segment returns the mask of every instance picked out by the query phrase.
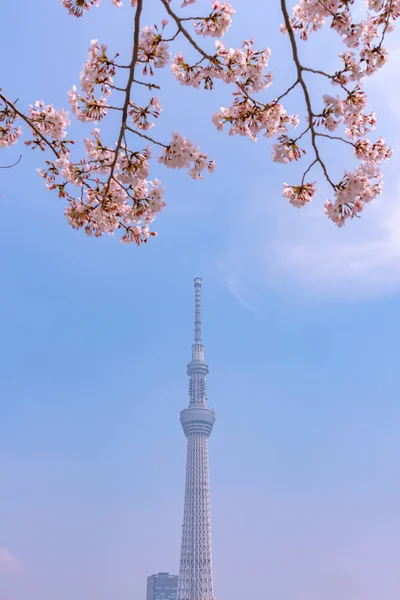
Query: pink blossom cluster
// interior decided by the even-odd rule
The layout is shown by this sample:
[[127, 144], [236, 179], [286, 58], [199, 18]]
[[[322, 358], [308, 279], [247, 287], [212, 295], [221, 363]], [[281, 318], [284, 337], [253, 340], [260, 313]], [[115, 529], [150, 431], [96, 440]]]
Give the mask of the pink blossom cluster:
[[[216, 53], [205, 57], [198, 63], [191, 65], [186, 62], [182, 53], [178, 53], [173, 59], [171, 70], [178, 81], [183, 85], [197, 88], [203, 84], [206, 89], [213, 89], [215, 78], [228, 84], [233, 83], [238, 85], [248, 93], [258, 92], [268, 87], [272, 82], [272, 77], [270, 73], [265, 73], [265, 68], [267, 67], [271, 52], [268, 47], [261, 51], [255, 50], [252, 41], [248, 40], [244, 42], [241, 48], [234, 49], [226, 47], [222, 42], [216, 41]], [[207, 64], [203, 64], [207, 60]]]
[[0, 148], [10, 147], [17, 142], [22, 133], [21, 127], [15, 125], [18, 118], [18, 115], [5, 103], [0, 99]]
[[70, 121], [68, 117], [68, 112], [62, 109], [55, 109], [53, 105], [45, 105], [43, 101], [37, 101], [34, 106], [31, 105], [29, 109], [29, 114], [30, 120], [42, 134], [53, 140], [61, 140], [65, 138], [67, 134], [67, 128], [70, 124]]
[[[149, 161], [152, 155], [150, 146], [140, 151], [133, 151], [124, 145], [117, 151], [104, 145], [100, 136], [100, 130], [96, 127], [90, 137], [84, 139], [86, 155], [76, 163], [71, 160], [70, 149], [62, 145], [58, 146], [58, 158], [53, 162], [47, 160], [47, 168], [38, 170], [48, 189], [58, 191], [59, 197], [66, 199], [68, 203], [64, 214], [73, 229], [83, 229], [89, 235], [99, 237], [106, 233], [113, 234], [118, 230], [123, 230], [121, 241], [125, 243], [134, 242], [138, 244], [145, 242], [157, 233], [150, 231], [150, 226], [164, 206], [164, 191], [158, 179], [149, 180]], [[166, 146], [158, 161], [169, 168], [188, 169], [191, 178], [200, 179], [204, 170], [212, 172], [215, 164], [189, 141], [178, 134], [174, 134], [170, 145]], [[69, 184], [80, 189], [78, 197], [70, 191]]]
[[170, 58], [169, 45], [163, 38], [163, 30], [168, 21], [164, 20], [162, 25], [162, 29], [160, 31], [157, 26], [146, 26], [142, 29], [139, 41], [138, 58], [138, 62], [143, 64], [143, 74], [147, 74], [154, 75], [154, 69], [164, 68], [168, 63]]
[[197, 34], [212, 37], [222, 37], [227, 31], [231, 25], [232, 21], [232, 17], [235, 13], [235, 11], [229, 3], [224, 1], [214, 0], [212, 3], [212, 11], [210, 15], [194, 22], [194, 28]]
[[355, 23], [351, 10], [351, 6], [354, 2], [347, 0], [302, 0], [293, 8], [292, 27], [299, 32], [302, 39], [306, 40], [311, 32], [319, 29], [329, 20], [332, 29], [340, 35], [344, 43], [351, 51], [342, 55], [345, 65], [343, 72], [344, 79], [346, 79], [346, 71], [350, 71], [350, 77], [358, 79], [362, 76], [372, 74], [387, 62], [387, 49], [381, 45], [384, 35], [393, 29], [392, 22], [400, 16], [400, 0], [366, 0], [368, 15], [364, 20]]
[[372, 162], [364, 162], [357, 167], [353, 173], [347, 172], [335, 191], [335, 200], [333, 203], [328, 199], [325, 204], [325, 212], [330, 219], [340, 227], [344, 225], [347, 219], [357, 216], [361, 213], [365, 205], [373, 200], [382, 193], [382, 175], [378, 167]]
[[128, 113], [132, 120], [132, 122], [136, 128], [146, 131], [150, 129], [154, 126], [154, 123], [148, 120], [151, 116], [157, 119], [160, 114], [162, 109], [158, 98], [152, 97], [149, 102], [145, 107], [135, 104], [131, 99], [129, 106]]
[[[91, 137], [84, 138], [85, 156], [76, 162], [71, 155], [71, 141], [65, 140], [66, 128], [69, 124], [68, 113], [39, 101], [30, 108], [28, 122], [32, 129], [33, 139], [26, 141], [27, 145], [44, 149], [46, 142], [56, 155], [55, 161], [46, 161], [46, 168], [38, 170], [48, 189], [57, 191], [59, 196], [67, 201], [65, 215], [70, 225], [76, 229], [84, 229], [88, 235], [100, 236], [122, 230], [121, 242], [126, 243], [135, 242], [139, 244], [157, 234], [149, 229], [155, 218], [165, 205], [163, 189], [158, 179], [149, 179], [150, 146], [139, 152], [128, 147], [127, 134], [136, 134], [164, 148], [158, 162], [170, 168], [187, 169], [190, 176], [195, 179], [201, 179], [204, 171], [213, 172], [214, 162], [196, 146], [180, 134], [173, 134], [171, 142], [167, 145], [156, 141], [144, 134], [152, 128], [161, 111], [159, 98], [152, 96], [144, 107], [127, 97], [125, 107], [120, 109], [124, 115], [122, 132], [115, 147], [106, 146], [101, 139], [99, 129], [94, 129]], [[107, 55], [107, 47], [92, 39], [87, 59], [80, 75], [81, 92], [74, 86], [68, 95], [73, 114], [82, 122], [100, 121], [111, 107], [107, 101], [114, 87], [114, 77], [118, 68], [114, 59], [110, 60]], [[161, 31], [156, 26], [142, 28], [137, 47], [138, 62], [144, 65], [143, 72], [153, 74], [153, 69], [165, 67], [169, 59], [168, 44], [163, 40], [162, 33], [168, 21], [163, 21]], [[17, 116], [6, 103], [4, 109], [4, 119], [9, 130]], [[157, 85], [141, 83], [151, 91]], [[78, 196], [71, 191], [70, 186], [79, 188]], [[11, 141], [11, 135], [3, 135], [4, 139]], [[97, 88], [100, 92], [100, 99], [95, 94]]]
[[[383, 44], [386, 33], [393, 29], [393, 23], [400, 15], [400, 0], [366, 0], [368, 13], [365, 19], [358, 22], [354, 20], [351, 10], [352, 1], [344, 0], [300, 0], [299, 4], [294, 7], [290, 25], [294, 31], [299, 32], [302, 39], [306, 40], [311, 32], [319, 29], [327, 22], [341, 37], [348, 50], [340, 54], [343, 65], [342, 69], [331, 75], [317, 70], [307, 69], [311, 72], [319, 73], [329, 78], [332, 83], [340, 86], [342, 94], [334, 96], [326, 94], [323, 96], [324, 108], [320, 114], [309, 114], [310, 126], [315, 150], [318, 136], [323, 136], [343, 142], [353, 147], [355, 156], [362, 162], [353, 172], [346, 171], [342, 180], [337, 184], [331, 182], [317, 149], [315, 159], [307, 171], [316, 163], [320, 163], [334, 192], [335, 200], [326, 202], [325, 211], [329, 218], [340, 227], [348, 219], [358, 215], [368, 203], [382, 192], [382, 176], [379, 166], [381, 161], [391, 158], [392, 151], [382, 138], [374, 143], [364, 137], [375, 128], [376, 120], [375, 112], [366, 113], [367, 97], [361, 86], [362, 77], [371, 75], [387, 61], [387, 51]], [[298, 155], [292, 155], [287, 142], [285, 148], [280, 145], [276, 149], [274, 159], [283, 162], [293, 156], [297, 159]], [[283, 195], [292, 202], [293, 196], [297, 194], [299, 187], [285, 185]], [[341, 126], [344, 137], [330, 135]], [[323, 127], [328, 133], [320, 133], [318, 127]], [[289, 26], [285, 25], [282, 31], [286, 34]]]
[[[67, 199], [68, 204], [65, 210], [65, 215], [70, 225], [76, 229], [83, 228], [88, 235], [100, 236], [106, 233], [112, 234], [117, 230], [122, 229], [124, 233], [121, 239], [124, 243], [133, 242], [139, 243], [147, 241], [148, 237], [156, 234], [148, 228], [165, 205], [163, 198], [163, 188], [157, 179], [149, 180], [149, 160], [151, 156], [151, 148], [134, 152], [124, 147], [117, 153], [102, 144], [99, 129], [93, 129], [91, 138], [85, 138], [86, 156], [78, 162], [72, 162], [69, 151], [65, 151], [55, 162], [48, 162], [47, 170], [39, 170], [39, 174], [43, 177], [49, 190], [57, 190], [60, 197]], [[81, 189], [78, 199], [68, 190], [68, 183]], [[110, 175], [112, 170], [113, 175], [111, 180]]]
[[[279, 103], [272, 103], [266, 105], [243, 96], [238, 96], [235, 99], [232, 107], [227, 108], [221, 107], [220, 112], [213, 115], [213, 122], [220, 132], [226, 124], [230, 125], [229, 135], [237, 135], [248, 136], [251, 140], [256, 141], [260, 135], [270, 138], [280, 133], [286, 133], [288, 126], [295, 127], [299, 124], [297, 115], [288, 115], [283, 106]], [[276, 150], [274, 155], [279, 156]]]
[[[55, 109], [53, 105], [47, 105], [42, 101], [37, 101], [35, 105], [31, 105], [26, 120], [34, 139], [24, 143], [28, 146], [39, 147], [43, 150], [45, 149], [46, 141], [51, 140], [54, 148], [62, 151], [69, 142], [64, 140], [67, 134], [67, 128], [70, 124], [68, 113], [63, 109]], [[15, 125], [16, 121], [21, 118], [16, 109], [0, 98], [0, 148], [5, 147], [9, 147], [16, 143], [22, 134], [22, 128]]]
[[270, 56], [270, 49], [266, 48], [262, 51], [258, 51], [254, 48], [252, 40], [244, 41], [242, 48], [232, 49], [225, 47], [220, 41], [216, 41], [216, 54], [208, 58], [207, 64], [197, 64], [192, 66], [187, 63], [181, 53], [175, 56], [172, 65], [172, 71], [180, 83], [197, 88], [203, 83], [206, 89], [212, 89], [214, 79], [218, 79], [228, 84], [232, 83], [237, 85], [233, 94], [233, 104], [229, 107], [221, 107], [220, 112], [213, 114], [213, 121], [218, 130], [222, 130], [226, 124], [230, 126], [230, 135], [244, 135], [255, 141], [259, 135], [264, 135], [269, 138], [287, 131], [288, 126], [296, 127], [298, 123], [298, 117], [294, 115], [288, 115], [282, 104], [276, 101], [264, 104], [250, 95], [259, 92], [271, 85], [272, 81], [271, 73], [265, 72]]
[[316, 191], [316, 187], [315, 182], [310, 183], [303, 183], [297, 186], [291, 186], [285, 183], [284, 182], [283, 196], [288, 199], [293, 206], [297, 208], [301, 208], [310, 203]]
[[[90, 44], [88, 56], [80, 75], [80, 81], [82, 90], [84, 94], [79, 93], [75, 85], [68, 94], [70, 105], [74, 114], [80, 121], [85, 122], [90, 121], [97, 122], [106, 116], [108, 110], [107, 99], [112, 93], [113, 78], [115, 74], [116, 70], [114, 59], [110, 60], [107, 55], [107, 46], [103, 44], [99, 46], [98, 40], [92, 40]], [[102, 94], [100, 98], [96, 98], [95, 91], [98, 86]]]
[[73, 114], [82, 122], [98, 122], [107, 115], [108, 111], [107, 99], [103, 96], [98, 100], [92, 95], [86, 95], [84, 96], [78, 92], [77, 88], [74, 84], [72, 88], [68, 93], [69, 104], [70, 104]]
[[171, 142], [157, 161], [169, 168], [178, 169], [187, 169], [190, 176], [194, 179], [202, 179], [202, 171], [206, 170], [211, 174], [215, 168], [215, 162], [209, 159], [207, 155], [203, 153], [187, 139], [178, 133], [173, 133]]
[[116, 71], [114, 60], [109, 60], [107, 53], [107, 47], [104, 43], [100, 47], [97, 39], [91, 40], [87, 59], [80, 75], [80, 79], [81, 89], [87, 94], [93, 94], [98, 85], [101, 91], [106, 97], [110, 96], [112, 92], [111, 88], [113, 83], [113, 77]]
[[328, 131], [334, 131], [342, 123], [345, 127], [344, 134], [353, 141], [374, 129], [376, 122], [376, 116], [375, 112], [366, 115], [363, 110], [367, 103], [366, 93], [357, 85], [352, 91], [348, 92], [347, 96], [342, 100], [339, 96], [333, 97], [329, 95], [324, 95], [323, 99], [325, 106], [321, 114], [316, 121], [318, 125], [323, 125]]
[[290, 138], [286, 134], [278, 137], [278, 143], [273, 145], [273, 160], [279, 163], [286, 164], [293, 161], [298, 161], [305, 153], [305, 149], [300, 149], [297, 144], [297, 140]]
[[[99, 7], [101, 0], [62, 0], [62, 4], [67, 10], [70, 14], [76, 17], [82, 17], [83, 13], [93, 7]], [[122, 7], [123, 5], [122, 0], [112, 0], [112, 4], [117, 7]], [[137, 5], [137, 0], [131, 0], [131, 6], [134, 7]]]
[[[126, 0], [135, 10], [132, 56], [130, 64], [121, 65], [107, 55], [107, 45], [91, 40], [87, 59], [80, 74], [80, 87], [73, 86], [68, 95], [73, 115], [83, 123], [101, 121], [112, 111], [121, 122], [114, 144], [105, 145], [97, 128], [84, 141], [85, 155], [77, 161], [72, 156], [73, 140], [67, 140], [68, 112], [41, 101], [34, 103], [26, 116], [0, 92], [0, 147], [13, 145], [22, 133], [17, 119], [25, 120], [32, 137], [24, 143], [32, 148], [49, 149], [55, 156], [40, 173], [50, 190], [55, 190], [68, 203], [64, 213], [71, 226], [94, 236], [122, 232], [121, 242], [141, 244], [156, 233], [149, 229], [157, 215], [165, 205], [162, 186], [157, 178], [149, 179], [152, 146], [163, 148], [157, 162], [169, 168], [186, 170], [193, 179], [201, 179], [206, 172], [212, 173], [216, 163], [180, 133], [173, 133], [169, 144], [150, 136], [161, 111], [161, 103], [153, 91], [161, 87], [155, 82], [155, 73], [170, 63], [170, 45], [177, 40], [184, 40], [196, 56], [189, 62], [178, 48], [171, 65], [172, 74], [181, 85], [212, 90], [219, 81], [232, 87], [232, 102], [213, 114], [212, 121], [218, 130], [228, 129], [230, 135], [246, 136], [255, 142], [259, 137], [274, 138], [272, 157], [275, 162], [285, 164], [302, 159], [307, 153], [299, 144], [306, 134], [310, 142], [311, 158], [298, 185], [284, 184], [283, 195], [295, 208], [307, 205], [316, 194], [316, 182], [306, 182], [306, 176], [314, 166], [319, 167], [334, 192], [332, 198], [325, 203], [325, 212], [332, 221], [341, 227], [349, 217], [359, 216], [365, 205], [382, 192], [381, 162], [391, 157], [392, 151], [381, 137], [376, 142], [367, 137], [376, 125], [376, 113], [367, 109], [367, 97], [362, 87], [363, 78], [376, 72], [386, 61], [385, 35], [393, 29], [394, 22], [400, 15], [400, 0], [366, 0], [366, 18], [358, 21], [353, 18], [354, 0], [299, 0], [290, 18], [286, 0], [280, 1], [285, 24], [282, 29], [291, 45], [296, 77], [292, 85], [283, 93], [265, 99], [261, 96], [272, 84], [272, 74], [268, 69], [271, 53], [269, 46], [257, 51], [252, 39], [245, 40], [239, 48], [232, 48], [218, 40], [211, 51], [201, 47], [186, 25], [192, 23], [196, 34], [205, 38], [222, 38], [230, 28], [235, 10], [226, 0], [212, 0], [210, 13], [203, 16], [179, 17], [171, 0], [158, 0], [169, 18], [161, 20], [161, 26], [141, 24], [143, 0]], [[339, 69], [332, 74], [303, 65], [299, 37], [304, 40], [326, 24], [338, 33], [345, 47], [339, 56]], [[319, 143], [327, 138], [334, 143], [344, 143], [360, 163], [352, 170], [348, 169], [339, 183], [332, 182]], [[298, 114], [288, 114], [282, 100], [296, 87], [305, 100], [305, 126], [296, 138], [288, 131], [299, 126]], [[337, 94], [324, 94], [320, 111], [315, 110], [307, 86], [306, 78], [318, 75], [336, 86]], [[80, 17], [91, 8], [100, 6], [101, 0], [60, 0], [70, 15]], [[150, 145], [144, 149], [135, 149], [132, 140], [143, 143], [143, 137]], [[182, 8], [194, 4], [195, 0], [183, 0]], [[122, 0], [111, 0], [114, 6], [122, 7]]]
[[82, 17], [83, 13], [93, 7], [99, 7], [101, 0], [62, 0], [62, 4], [67, 10], [70, 15], [77, 17]]
[[353, 173], [346, 171], [344, 177], [341, 182], [337, 185], [334, 194], [336, 199], [333, 203], [328, 199], [325, 204], [325, 212], [338, 226], [342, 226], [348, 218], [352, 218], [359, 215], [362, 211], [365, 205], [375, 199], [382, 191], [382, 174], [379, 168], [380, 161], [389, 159], [392, 155], [392, 150], [388, 148], [384, 140], [381, 137], [377, 142], [373, 144], [367, 139], [359, 140], [354, 144], [356, 157], [362, 161]]

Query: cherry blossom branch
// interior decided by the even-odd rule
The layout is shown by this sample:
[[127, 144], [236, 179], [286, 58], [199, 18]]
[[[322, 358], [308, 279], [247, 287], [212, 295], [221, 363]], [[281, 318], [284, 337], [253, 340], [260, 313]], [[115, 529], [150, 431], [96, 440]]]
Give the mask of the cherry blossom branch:
[[134, 22], [134, 36], [131, 62], [129, 68], [129, 74], [126, 89], [124, 104], [122, 108], [121, 128], [116, 145], [114, 159], [111, 166], [109, 178], [105, 188], [104, 196], [108, 194], [110, 187], [111, 179], [113, 176], [123, 138], [126, 125], [130, 100], [131, 88], [133, 84], [135, 76], [135, 69], [138, 59], [139, 43], [140, 19], [143, 6], [143, 0], [137, 0], [137, 4]]
[[175, 41], [180, 32], [179, 28], [172, 37], [168, 38], [164, 38], [164, 41], [168, 43]]
[[301, 81], [297, 78], [295, 82], [284, 92], [276, 98], [273, 102], [273, 104], [277, 103], [289, 94], [300, 82]]
[[55, 148], [51, 141], [44, 135], [32, 121], [29, 117], [28, 117], [16, 107], [14, 103], [7, 99], [7, 97], [0, 93], [0, 98], [4, 103], [6, 105], [17, 115], [24, 121], [28, 124], [28, 125], [34, 132], [51, 150], [56, 156], [58, 159], [60, 156], [59, 152]]
[[[183, 21], [200, 20], [201, 17], [180, 18], [171, 8], [168, 0], [160, 0], [167, 12], [174, 20], [178, 28], [177, 34], [175, 34], [174, 39], [178, 33], [182, 33], [192, 46], [203, 58], [193, 65], [194, 68], [201, 64], [205, 58], [208, 60], [215, 66], [215, 58], [206, 52], [201, 48], [182, 24]], [[299, 79], [297, 79], [288, 89], [270, 103], [266, 104], [257, 100], [250, 95], [246, 89], [245, 85], [237, 81], [235, 83], [245, 96], [256, 105], [262, 106], [265, 108], [272, 106], [279, 103], [279, 101], [289, 94], [299, 83]]]
[[308, 126], [300, 135], [293, 140], [294, 143], [296, 143], [301, 139], [303, 138], [306, 133], [310, 130], [310, 126]]
[[[269, 102], [261, 101], [258, 95], [273, 83], [273, 73], [266, 71], [271, 53], [270, 47], [256, 50], [252, 39], [245, 40], [240, 48], [231, 48], [218, 39], [214, 55], [208, 53], [186, 27], [187, 22], [193, 23], [195, 35], [221, 39], [230, 27], [234, 10], [227, 0], [213, 0], [211, 14], [201, 17], [180, 17], [171, 7], [170, 0], [159, 0], [172, 22], [174, 35], [164, 36], [167, 19], [159, 25], [140, 27], [144, 0], [130, 0], [134, 13], [133, 47], [129, 66], [116, 63], [118, 53], [108, 59], [107, 46], [91, 40], [88, 56], [80, 76], [80, 93], [75, 85], [68, 94], [73, 113], [80, 122], [100, 122], [110, 110], [121, 112], [121, 118], [114, 149], [101, 142], [100, 128], [96, 127], [83, 141], [86, 153], [78, 162], [71, 160], [70, 141], [65, 139], [70, 122], [67, 111], [37, 101], [25, 115], [0, 94], [0, 147], [13, 145], [23, 133], [17, 119], [25, 121], [34, 136], [24, 144], [43, 150], [50, 147], [57, 160], [46, 160], [45, 170], [38, 170], [49, 190], [58, 190], [58, 196], [67, 200], [65, 215], [71, 226], [96, 237], [123, 228], [122, 243], [145, 243], [150, 235], [149, 226], [165, 205], [163, 200], [164, 190], [157, 179], [149, 180], [151, 148], [131, 149], [128, 132], [162, 149], [157, 161], [170, 168], [186, 169], [192, 178], [200, 179], [205, 171], [212, 172], [215, 164], [198, 147], [178, 133], [173, 133], [169, 144], [164, 144], [148, 134], [162, 109], [159, 99], [151, 96], [143, 106], [131, 99], [134, 83], [151, 91], [161, 87], [145, 79], [168, 65], [171, 55], [169, 44], [184, 37], [198, 56], [194, 64], [187, 63], [181, 51], [174, 55], [171, 72], [182, 85], [212, 90], [217, 80], [233, 86], [232, 104], [213, 115], [213, 122], [219, 131], [228, 125], [231, 135], [242, 135], [256, 141], [260, 136], [278, 139], [273, 145], [272, 160], [283, 164], [299, 160], [306, 152], [296, 144], [309, 132], [313, 155], [299, 185], [284, 185], [283, 195], [295, 206], [300, 208], [311, 201], [316, 191], [316, 182], [305, 183], [306, 176], [317, 163], [334, 191], [335, 200], [325, 202], [325, 213], [339, 226], [362, 211], [364, 205], [382, 192], [382, 175], [379, 168], [380, 161], [390, 157], [391, 151], [382, 138], [373, 143], [366, 136], [374, 127], [376, 120], [375, 112], [368, 114], [364, 111], [368, 99], [360, 84], [362, 78], [373, 73], [386, 62], [387, 52], [382, 43], [394, 20], [400, 16], [400, 0], [368, 0], [367, 19], [359, 23], [354, 22], [351, 11], [354, 0], [298, 0], [290, 18], [286, 0], [281, 0], [284, 28], [289, 38], [297, 75], [295, 81], [285, 91]], [[327, 22], [338, 33], [347, 49], [339, 55], [345, 66], [333, 74], [302, 64], [295, 35], [305, 40]], [[346, 170], [342, 180], [335, 185], [331, 180], [318, 143], [318, 137], [341, 141], [352, 147], [360, 164], [352, 174]], [[314, 112], [305, 73], [320, 75], [341, 88], [347, 94], [344, 98], [327, 94], [323, 96], [324, 108]], [[288, 129], [299, 124], [299, 115], [288, 113], [281, 103], [299, 84], [302, 88], [307, 118], [303, 131], [295, 138]], [[60, 0], [68, 12], [78, 18], [101, 0]], [[128, 70], [126, 86], [121, 88], [113, 82], [118, 69]], [[122, 93], [122, 100], [115, 107], [107, 101], [113, 91]], [[69, 185], [80, 187], [79, 198], [69, 192]], [[344, 137], [330, 134], [340, 126], [344, 127]], [[143, 80], [134, 76], [140, 64], [143, 68]], [[121, 0], [112, 0], [116, 8], [122, 5]], [[192, 4], [194, 0], [185, 0], [184, 4]]]
[[316, 132], [313, 123], [314, 116], [312, 108], [310, 95], [307, 86], [303, 77], [303, 71], [305, 70], [301, 63], [299, 58], [297, 45], [287, 8], [286, 4], [286, 0], [281, 0], [281, 8], [283, 15], [285, 24], [289, 37], [292, 49], [292, 53], [297, 72], [298, 81], [303, 91], [307, 110], [311, 139], [311, 143], [315, 154], [316, 160], [320, 165], [323, 171], [325, 177], [333, 189], [335, 190], [336, 186], [332, 181], [329, 176], [326, 166], [322, 160], [319, 151], [316, 141]]
[[183, 19], [180, 18], [171, 8], [168, 0], [160, 0], [164, 7], [166, 11], [172, 18], [175, 22], [178, 28], [178, 31], [184, 35], [184, 36], [189, 42], [203, 57], [212, 61], [212, 57], [208, 54], [200, 47], [182, 24]]
[[316, 157], [310, 164], [303, 174], [301, 182], [302, 186], [304, 184], [306, 176], [311, 170], [314, 165], [317, 164], [318, 160]]
[[393, 4], [393, 0], [389, 0], [389, 5], [387, 9], [386, 21], [383, 30], [380, 42], [377, 48], [380, 50], [384, 41], [384, 39], [390, 23], [390, 17]]

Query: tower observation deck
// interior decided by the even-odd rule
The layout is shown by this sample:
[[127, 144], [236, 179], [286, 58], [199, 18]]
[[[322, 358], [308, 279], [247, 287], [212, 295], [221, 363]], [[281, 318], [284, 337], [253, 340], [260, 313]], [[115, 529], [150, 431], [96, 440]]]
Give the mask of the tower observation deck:
[[201, 278], [195, 278], [195, 319], [194, 342], [192, 346], [192, 359], [187, 366], [187, 373], [189, 377], [189, 407], [181, 411], [180, 420], [187, 439], [187, 459], [183, 526], [177, 600], [213, 600], [210, 498], [208, 455], [208, 439], [211, 433], [215, 419], [215, 412], [207, 406], [205, 377], [208, 373], [208, 366], [204, 359], [204, 347], [201, 340]]

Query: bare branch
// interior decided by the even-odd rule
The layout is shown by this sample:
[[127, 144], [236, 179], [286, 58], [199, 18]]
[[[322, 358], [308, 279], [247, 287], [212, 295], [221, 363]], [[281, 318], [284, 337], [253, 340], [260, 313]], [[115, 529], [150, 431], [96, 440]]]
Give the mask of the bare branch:
[[21, 161], [22, 157], [22, 155], [20, 155], [16, 162], [10, 165], [0, 166], [0, 169], [9, 169], [14, 167]]
[[300, 83], [299, 79], [295, 79], [297, 80], [283, 93], [274, 100], [273, 103], [274, 104], [278, 103], [278, 102], [286, 96]]
[[145, 82], [140, 81], [136, 79], [133, 80], [136, 84], [148, 87], [150, 90], [153, 89], [161, 89], [159, 85], [151, 83]]
[[343, 73], [344, 71], [345, 70], [340, 71], [334, 75], [331, 75], [321, 70], [311, 68], [307, 67], [303, 67], [303, 71], [304, 71], [323, 76], [329, 79], [333, 82], [337, 84], [348, 94], [350, 94], [350, 90], [337, 79], [337, 75]]
[[162, 143], [155, 140], [149, 136], [138, 131], [126, 125], [125, 129], [147, 140], [156, 145], [158, 145], [164, 148], [168, 148], [168, 145]]
[[319, 159], [315, 158], [308, 167], [305, 171], [302, 178], [301, 183], [303, 186], [305, 179], [306, 175], [309, 173], [312, 168], [318, 161], [318, 160]]
[[328, 138], [334, 140], [342, 141], [343, 142], [353, 147], [355, 147], [355, 144], [352, 142], [344, 138], [339, 136], [335, 136], [328, 134], [320, 132], [316, 132], [316, 136]]

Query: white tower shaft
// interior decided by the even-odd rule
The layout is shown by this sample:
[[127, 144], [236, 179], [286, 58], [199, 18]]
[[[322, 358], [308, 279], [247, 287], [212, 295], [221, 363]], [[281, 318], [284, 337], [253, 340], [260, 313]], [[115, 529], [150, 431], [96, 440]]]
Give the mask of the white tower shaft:
[[195, 342], [192, 347], [192, 361], [188, 364], [187, 371], [190, 378], [189, 389], [190, 402], [189, 407], [181, 411], [181, 421], [187, 440], [187, 457], [184, 514], [182, 535], [181, 556], [177, 600], [213, 600], [210, 497], [208, 454], [208, 441], [215, 419], [214, 411], [206, 407], [206, 394], [205, 377], [208, 372], [208, 367], [204, 360], [204, 348], [201, 342], [201, 278], [195, 278]]

